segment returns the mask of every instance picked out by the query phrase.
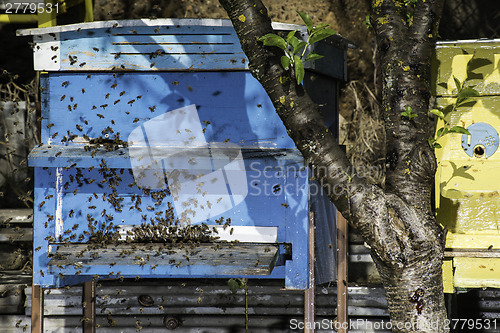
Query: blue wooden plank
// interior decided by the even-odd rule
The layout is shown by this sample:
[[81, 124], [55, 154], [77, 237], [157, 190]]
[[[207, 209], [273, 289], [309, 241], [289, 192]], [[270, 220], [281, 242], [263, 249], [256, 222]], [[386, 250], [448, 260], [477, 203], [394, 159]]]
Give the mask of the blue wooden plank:
[[50, 76], [48, 107], [50, 114], [46, 125], [42, 127], [42, 141], [56, 143], [68, 136], [68, 130], [73, 135], [82, 137], [84, 134], [91, 138], [102, 137], [107, 128], [111, 128], [113, 132], [109, 131], [110, 138], [114, 138], [119, 132], [119, 138], [126, 141], [132, 131], [143, 123], [155, 117], [178, 108], [193, 104], [197, 106], [199, 118], [205, 131], [204, 135], [207, 142], [224, 142], [228, 140], [243, 147], [295, 148], [265, 91], [249, 72], [243, 72], [151, 73], [140, 73], [113, 74], [109, 73], [56, 73]]
[[49, 243], [47, 236], [54, 236], [55, 222], [56, 190], [55, 192], [55, 169], [51, 169], [44, 170], [41, 168], [35, 168], [34, 208], [33, 257], [33, 284], [44, 286], [52, 286], [56, 283], [54, 277], [48, 272], [47, 268], [49, 261], [47, 254]]
[[139, 70], [184, 70], [247, 69], [247, 61], [234, 30], [230, 27], [173, 26], [163, 32], [155, 33], [153, 27], [116, 28], [100, 29], [82, 32], [66, 32], [61, 35], [61, 70], [93, 70], [91, 71], [116, 69]]

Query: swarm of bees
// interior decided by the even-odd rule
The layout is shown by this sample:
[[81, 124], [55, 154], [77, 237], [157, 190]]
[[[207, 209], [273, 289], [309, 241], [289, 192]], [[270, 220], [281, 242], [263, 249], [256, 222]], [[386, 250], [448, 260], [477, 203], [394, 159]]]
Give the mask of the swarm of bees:
[[[217, 230], [205, 224], [195, 225], [181, 221], [176, 217], [171, 202], [172, 194], [168, 189], [156, 190], [141, 187], [134, 181], [124, 186], [123, 180], [135, 179], [131, 169], [116, 168], [110, 167], [104, 157], [106, 153], [126, 148], [128, 143], [120, 139], [120, 133], [114, 130], [115, 120], [108, 114], [109, 108], [117, 108], [126, 103], [128, 109], [137, 107], [137, 102], [143, 95], [132, 96], [130, 100], [125, 98], [126, 91], [119, 87], [119, 74], [114, 73], [113, 79], [103, 97], [92, 105], [93, 115], [99, 119], [100, 123], [111, 122], [111, 126], [104, 127], [97, 137], [89, 137], [92, 126], [94, 134], [96, 124], [90, 124], [91, 120], [86, 114], [81, 100], [78, 112], [82, 112], [79, 123], [73, 123], [71, 128], [76, 129], [76, 134], [66, 129], [62, 130], [58, 124], [51, 123], [45, 126], [54, 133], [49, 134], [52, 139], [60, 138], [61, 143], [68, 143], [83, 138], [83, 149], [93, 158], [97, 159], [95, 165], [87, 168], [79, 167], [75, 162], [63, 168], [65, 173], [63, 187], [65, 195], [81, 196], [82, 207], [71, 207], [63, 215], [67, 228], [59, 235], [45, 237], [49, 243], [65, 246], [76, 243], [87, 245], [84, 249], [75, 254], [77, 258], [99, 259], [99, 249], [114, 246], [138, 244], [148, 244], [157, 243], [167, 245], [159, 250], [169, 255], [168, 246], [173, 247], [191, 249], [201, 243], [213, 243], [218, 241]], [[125, 236], [114, 219], [116, 214], [125, 213], [131, 211], [139, 212], [143, 222], [134, 226], [126, 232]], [[38, 210], [46, 212], [45, 228], [53, 228], [58, 219], [50, 209], [57, 197], [47, 196], [38, 206]], [[68, 90], [56, 98], [61, 102], [69, 101], [68, 111], [75, 112], [78, 106]], [[141, 266], [148, 266], [153, 270], [158, 267], [158, 263], [149, 261], [149, 256], [139, 256], [135, 263]], [[135, 254], [137, 248], [124, 246], [119, 256], [129, 256]], [[87, 64], [78, 60], [76, 56], [69, 55], [70, 65], [77, 64], [82, 67]], [[82, 266], [72, 263], [58, 266], [74, 266], [74, 275], [82, 274]], [[215, 222], [225, 228], [230, 226], [232, 220], [221, 218]], [[166, 53], [161, 48], [150, 54], [151, 60]], [[89, 88], [78, 87], [78, 92], [87, 95], [93, 94]], [[173, 259], [165, 263], [179, 268], [183, 263]], [[90, 185], [94, 188], [99, 188], [93, 193], [86, 193], [86, 185]], [[148, 113], [154, 113], [157, 105], [147, 106]], [[65, 89], [71, 86], [71, 82], [65, 81], [60, 85]], [[136, 123], [143, 119], [130, 117], [130, 123]], [[109, 274], [123, 280], [121, 272]], [[50, 254], [55, 259], [67, 259], [56, 254]], [[134, 193], [126, 199], [123, 194], [130, 191]], [[182, 261], [190, 261], [188, 251]], [[66, 136], [58, 136], [61, 131], [66, 131]], [[163, 179], [176, 176], [172, 174], [165, 175]], [[109, 262], [110, 267], [116, 266], [117, 262]], [[87, 80], [92, 79], [92, 74], [86, 74]], [[59, 150], [55, 157], [63, 156]], [[205, 127], [209, 125], [210, 121], [204, 121]], [[59, 133], [52, 129], [53, 125], [58, 129]], [[109, 99], [109, 104], [100, 104]], [[142, 201], [152, 201], [147, 205]], [[221, 245], [216, 243], [215, 250]], [[120, 57], [118, 52], [114, 58]], [[174, 85], [180, 84], [175, 80]], [[99, 49], [93, 48], [97, 53]], [[124, 111], [127, 116], [129, 111]]]

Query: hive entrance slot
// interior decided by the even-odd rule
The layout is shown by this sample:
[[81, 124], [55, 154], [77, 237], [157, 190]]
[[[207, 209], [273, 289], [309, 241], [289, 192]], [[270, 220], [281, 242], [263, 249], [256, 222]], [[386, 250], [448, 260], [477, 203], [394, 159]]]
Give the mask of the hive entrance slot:
[[89, 248], [89, 244], [70, 243], [72, 244], [56, 245], [52, 253], [52, 257], [48, 265], [53, 270], [66, 275], [73, 275], [75, 269], [80, 270], [79, 275], [95, 274], [99, 266], [108, 268], [112, 265], [123, 266], [121, 272], [123, 276], [130, 275], [135, 276], [140, 273], [152, 275], [179, 274], [186, 274], [201, 275], [205, 274], [232, 275], [270, 275], [279, 256], [279, 244], [252, 244], [212, 243], [167, 245], [157, 243], [143, 244], [119, 244], [104, 248]]

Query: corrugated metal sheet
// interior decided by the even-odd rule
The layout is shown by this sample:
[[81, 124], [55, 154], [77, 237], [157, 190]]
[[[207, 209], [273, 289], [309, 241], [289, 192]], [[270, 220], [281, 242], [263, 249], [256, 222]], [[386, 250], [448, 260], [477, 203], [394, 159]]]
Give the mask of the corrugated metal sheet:
[[[98, 284], [96, 292], [97, 296], [96, 307], [97, 316], [96, 321], [99, 325], [98, 332], [134, 332], [141, 327], [140, 332], [165, 332], [164, 318], [173, 318], [182, 324], [174, 332], [245, 332], [245, 295], [243, 289], [233, 294], [227, 285], [227, 280], [170, 280], [125, 281], [121, 283], [116, 281], [106, 281]], [[284, 332], [303, 331], [299, 327], [303, 323], [304, 307], [304, 292], [296, 290], [284, 290], [282, 283], [275, 281], [250, 280], [248, 294], [249, 332]], [[82, 306], [82, 287], [72, 287], [67, 289], [53, 289], [45, 291], [45, 330], [52, 332], [81, 332]], [[349, 287], [349, 314], [355, 328], [349, 332], [385, 332], [369, 328], [377, 327], [376, 322], [388, 319], [384, 294], [382, 288], [356, 287]], [[316, 318], [317, 332], [333, 332], [336, 308], [336, 292], [334, 287], [318, 287], [316, 291]], [[140, 295], [149, 295], [154, 303], [148, 307], [139, 304]], [[31, 314], [31, 289], [27, 289], [26, 319]], [[23, 324], [30, 324], [24, 318], [21, 327], [16, 332], [21, 332]]]

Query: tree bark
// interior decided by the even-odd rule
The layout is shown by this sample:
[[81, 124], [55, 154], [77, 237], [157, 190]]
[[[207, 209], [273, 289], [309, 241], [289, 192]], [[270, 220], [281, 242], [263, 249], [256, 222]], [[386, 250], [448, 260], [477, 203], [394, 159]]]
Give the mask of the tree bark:
[[[273, 47], [264, 47], [257, 38], [273, 32], [266, 8], [259, 0], [219, 0], [228, 13], [249, 62], [250, 72], [264, 87], [293, 141], [310, 166], [313, 173], [337, 208], [353, 225], [369, 246], [385, 288], [394, 332], [446, 332], [445, 322], [446, 316], [442, 286], [443, 230], [436, 222], [431, 205], [431, 192], [435, 167], [434, 155], [427, 143], [434, 125], [428, 117], [429, 98], [430, 62], [443, 0], [419, 0], [413, 12], [413, 21], [410, 25], [406, 16], [407, 10], [403, 1], [377, 0], [372, 3], [372, 20], [381, 56], [384, 117], [386, 125], [389, 172], [386, 177], [386, 189], [373, 185], [358, 177], [334, 138], [325, 125], [318, 109], [302, 88], [280, 64], [281, 49]], [[410, 120], [400, 116], [407, 106], [418, 116]], [[332, 191], [341, 187], [344, 191]]]

